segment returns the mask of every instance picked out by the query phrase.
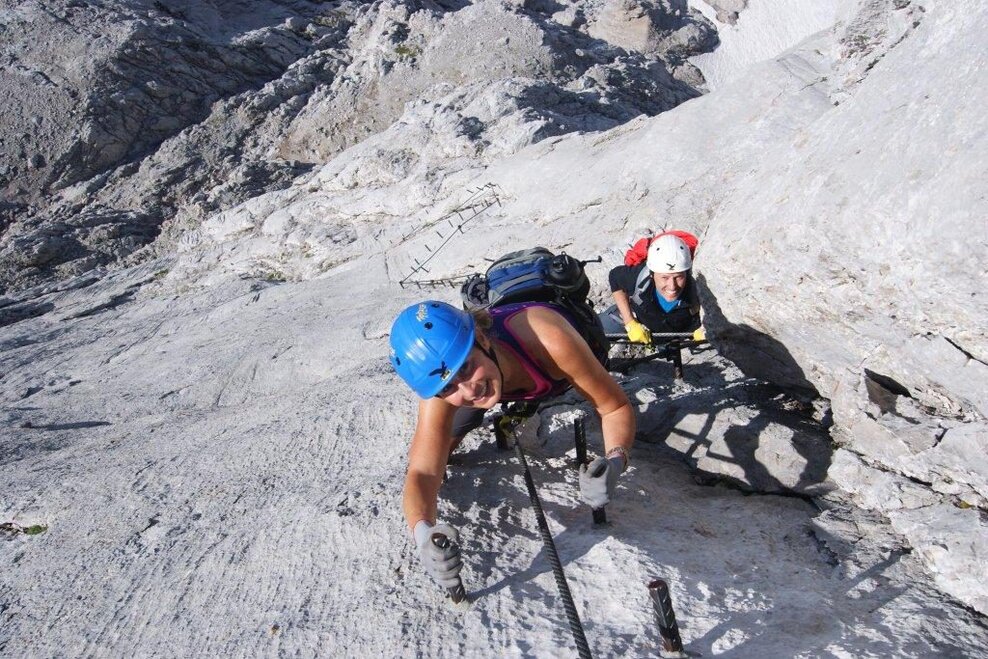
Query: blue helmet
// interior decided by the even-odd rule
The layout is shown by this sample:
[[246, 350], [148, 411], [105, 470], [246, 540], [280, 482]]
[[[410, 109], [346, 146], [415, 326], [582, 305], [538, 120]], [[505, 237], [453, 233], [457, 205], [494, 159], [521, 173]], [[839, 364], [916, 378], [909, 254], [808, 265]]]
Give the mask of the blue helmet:
[[442, 390], [455, 375], [466, 360], [475, 342], [475, 322], [470, 314], [443, 302], [431, 300], [411, 305], [399, 314], [392, 326], [390, 338], [390, 360], [397, 373], [421, 398], [433, 397]]

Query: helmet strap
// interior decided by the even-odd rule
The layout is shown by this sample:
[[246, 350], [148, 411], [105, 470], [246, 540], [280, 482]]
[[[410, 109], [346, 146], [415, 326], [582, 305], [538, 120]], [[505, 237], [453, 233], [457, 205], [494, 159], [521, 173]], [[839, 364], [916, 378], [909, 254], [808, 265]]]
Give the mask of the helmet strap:
[[504, 380], [504, 375], [494, 350], [493, 342], [492, 341], [490, 349], [485, 348], [479, 341], [475, 341], [475, 346], [489, 359], [494, 362], [500, 374], [503, 384]]

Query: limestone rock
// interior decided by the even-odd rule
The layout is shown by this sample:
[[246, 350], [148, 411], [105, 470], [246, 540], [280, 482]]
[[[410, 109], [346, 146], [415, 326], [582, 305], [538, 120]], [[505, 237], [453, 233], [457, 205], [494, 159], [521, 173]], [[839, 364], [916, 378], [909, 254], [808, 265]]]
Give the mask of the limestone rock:
[[665, 0], [607, 0], [593, 21], [589, 22], [588, 33], [593, 37], [612, 43], [628, 50], [646, 53], [661, 50], [676, 57], [711, 49], [717, 42], [716, 32], [711, 24], [696, 11]]
[[[0, 324], [10, 325], [45, 314], [66, 318], [100, 314], [135, 291], [123, 290], [59, 310], [58, 287], [88, 285], [86, 276], [163, 254], [176, 262], [162, 278], [173, 291], [226, 279], [303, 280], [358, 268], [382, 287], [394, 284], [436, 223], [467, 191], [488, 183], [498, 200], [483, 238], [492, 251], [523, 236], [569, 246], [576, 237], [616, 261], [628, 235], [642, 227], [669, 224], [703, 236], [697, 263], [709, 336], [722, 353], [746, 370], [723, 380], [639, 388], [640, 440], [668, 445], [705, 474], [751, 490], [819, 496], [834, 488], [871, 513], [866, 520], [829, 516], [832, 537], [865, 535], [887, 517], [897, 534], [882, 534], [882, 549], [912, 548], [945, 590], [984, 612], [987, 589], [976, 568], [984, 564], [988, 356], [984, 215], [986, 69], [981, 64], [988, 14], [976, 0], [921, 4], [904, 0], [862, 0], [856, 17], [759, 66], [722, 95], [698, 98], [703, 78], [685, 59], [715, 44], [714, 26], [681, 3], [663, 0], [577, 1], [305, 2], [110, 2], [0, 3], [0, 129], [4, 136], [0, 169]], [[436, 271], [455, 276], [478, 266], [481, 256], [444, 253], [434, 263]], [[727, 15], [741, 3], [708, 2]], [[815, 404], [816, 411], [783, 406], [792, 401]]]
[[[746, 490], [767, 493], [785, 493], [811, 496], [823, 494], [834, 486], [826, 480], [833, 447], [821, 420], [814, 417], [813, 407], [788, 395], [783, 391], [744, 376], [737, 368], [722, 358], [696, 355], [692, 364], [685, 367], [685, 382], [670, 384], [662, 369], [643, 370], [635, 376], [635, 402], [638, 407], [638, 437], [644, 443], [662, 443], [681, 454], [689, 464], [706, 476], [725, 480]], [[707, 360], [717, 365], [716, 369], [706, 368]]]
[[981, 423], [970, 423], [946, 429], [937, 442], [929, 448], [903, 460], [903, 471], [912, 477], [930, 483], [931, 488], [938, 492], [956, 498], [963, 504], [984, 510], [988, 508], [988, 454], [985, 450], [985, 439], [988, 435], [988, 425]]
[[[346, 1], [331, 7], [302, 2], [214, 3], [158, 3], [138, 10], [123, 2], [65, 3], [45, 14], [29, 3], [2, 15], [9, 33], [25, 34], [1, 47], [15, 65], [2, 70], [0, 131], [23, 137], [4, 142], [6, 169], [0, 173], [0, 185], [8, 194], [0, 213], [0, 290], [16, 290], [101, 265], [129, 263], [170, 251], [182, 234], [210, 215], [287, 184], [338, 154], [402, 121], [408, 103], [454, 99], [460, 123], [472, 136], [472, 157], [494, 156], [555, 135], [610, 128], [641, 114], [657, 114], [697, 95], [703, 78], [681, 59], [712, 46], [712, 29], [699, 14], [677, 16], [669, 37], [646, 54], [631, 54], [583, 33], [585, 3], [526, 2], [510, 6], [494, 0], [472, 3], [427, 3], [387, 0], [374, 4]], [[463, 109], [483, 97], [498, 104], [483, 114], [506, 118], [501, 123], [480, 120]], [[60, 245], [44, 240], [49, 226], [74, 226], [75, 243]], [[119, 231], [125, 239], [98, 232], [85, 236], [87, 228], [118, 223], [120, 217], [129, 217], [136, 227]], [[17, 254], [14, 238], [37, 246], [34, 256]], [[26, 25], [36, 25], [41, 38], [30, 38]]]
[[921, 484], [890, 471], [884, 471], [868, 465], [858, 456], [846, 450], [838, 449], [835, 453], [827, 476], [844, 491], [850, 493], [856, 503], [868, 509], [886, 512], [905, 509], [914, 509], [934, 505], [939, 502], [939, 497]]
[[[836, 70], [849, 72], [830, 93], [835, 107], [764, 159], [786, 165], [755, 165], [743, 188], [717, 208], [699, 259], [715, 313], [708, 315], [708, 334], [739, 364], [769, 380], [788, 385], [808, 384], [832, 403], [837, 452], [828, 474], [859, 503], [886, 515], [924, 559], [944, 589], [984, 612], [986, 589], [971, 584], [970, 571], [983, 562], [987, 535], [983, 523], [988, 375], [988, 299], [984, 294], [988, 244], [983, 225], [983, 186], [955, 183], [986, 179], [988, 168], [972, 136], [985, 126], [986, 78], [974, 46], [988, 28], [988, 15], [970, 1], [928, 12], [910, 2], [866, 2], [841, 38], [845, 47]], [[968, 44], [948, 55], [937, 43]]]
[[736, 24], [740, 13], [747, 7], [747, 0], [704, 0], [704, 2], [716, 10], [717, 20], [731, 25]]
[[988, 614], [988, 601], [984, 589], [985, 566], [988, 561], [988, 527], [981, 512], [975, 509], [962, 509], [945, 503], [924, 508], [891, 512], [889, 516], [896, 531], [906, 537], [911, 545], [919, 554], [933, 575], [938, 586], [983, 614]]

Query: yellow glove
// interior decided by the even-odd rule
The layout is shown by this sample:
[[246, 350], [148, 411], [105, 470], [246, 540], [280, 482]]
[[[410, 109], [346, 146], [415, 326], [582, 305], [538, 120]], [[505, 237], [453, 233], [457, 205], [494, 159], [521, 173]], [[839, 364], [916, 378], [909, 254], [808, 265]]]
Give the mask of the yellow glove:
[[693, 341], [701, 342], [706, 341], [705, 329], [701, 327], [694, 331], [692, 338]]
[[636, 320], [633, 320], [625, 325], [627, 335], [630, 341], [637, 343], [651, 344], [652, 340], [651, 333], [648, 328]]

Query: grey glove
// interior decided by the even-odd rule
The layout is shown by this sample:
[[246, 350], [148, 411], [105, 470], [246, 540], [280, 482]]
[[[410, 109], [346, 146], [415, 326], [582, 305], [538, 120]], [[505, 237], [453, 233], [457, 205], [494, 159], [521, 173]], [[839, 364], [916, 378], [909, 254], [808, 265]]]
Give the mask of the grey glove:
[[579, 479], [580, 491], [583, 501], [595, 509], [601, 508], [607, 504], [614, 491], [619, 476], [624, 469], [624, 461], [622, 457], [618, 456], [611, 458], [597, 457], [588, 465], [582, 465], [579, 470]]
[[[455, 588], [461, 585], [459, 574], [462, 566], [457, 532], [452, 528], [444, 524], [434, 526], [425, 520], [420, 520], [414, 527], [414, 537], [421, 562], [431, 577], [440, 585], [448, 589]], [[445, 548], [440, 547], [432, 538], [437, 534], [445, 535], [450, 541]]]

